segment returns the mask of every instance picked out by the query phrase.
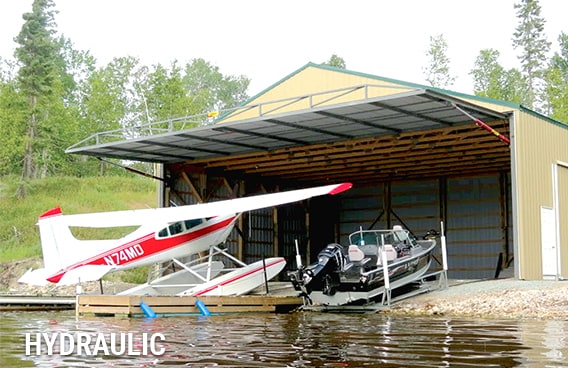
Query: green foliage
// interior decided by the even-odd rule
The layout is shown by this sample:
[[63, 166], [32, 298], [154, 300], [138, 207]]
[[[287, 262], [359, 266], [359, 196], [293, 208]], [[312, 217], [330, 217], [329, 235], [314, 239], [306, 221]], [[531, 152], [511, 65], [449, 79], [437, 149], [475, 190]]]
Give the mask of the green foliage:
[[542, 95], [543, 91], [543, 80], [547, 62], [547, 54], [550, 49], [550, 43], [547, 39], [544, 30], [545, 20], [541, 16], [541, 8], [537, 0], [521, 0], [520, 4], [515, 4], [514, 7], [517, 11], [517, 16], [519, 23], [514, 32], [513, 45], [514, 48], [520, 48], [522, 51], [518, 57], [521, 63], [522, 70], [527, 86], [526, 105], [532, 109], [542, 112], [543, 99]]
[[133, 71], [138, 65], [138, 60], [134, 58], [129, 57], [127, 58], [116, 58], [106, 66], [95, 70], [88, 78], [85, 88], [82, 103], [82, 108], [84, 123], [80, 128], [82, 137], [84, 138], [97, 132], [119, 129], [126, 123], [126, 119], [130, 112], [130, 92], [128, 87], [131, 83], [131, 75]]
[[148, 274], [149, 272], [150, 266], [144, 266], [140, 267], [134, 268], [107, 275], [104, 279], [111, 280], [116, 280], [124, 282], [129, 283], [141, 284], [146, 282], [148, 278]]
[[453, 85], [456, 78], [450, 74], [450, 60], [447, 56], [447, 52], [448, 46], [442, 34], [435, 37], [430, 36], [430, 47], [426, 54], [430, 60], [430, 65], [422, 70], [426, 77], [426, 80], [431, 86], [441, 88], [447, 88]]
[[[55, 38], [54, 3], [50, 0], [34, 0], [31, 12], [24, 14], [25, 23], [15, 40], [20, 44], [15, 53], [17, 64], [0, 59], [0, 128], [3, 133], [0, 139], [0, 175], [21, 175], [25, 180], [56, 175], [87, 176], [94, 175], [106, 175], [115, 170], [93, 159], [65, 154], [67, 148], [98, 132], [117, 130], [116, 140], [138, 137], [142, 134], [155, 134], [165, 131], [141, 129], [148, 124], [233, 107], [248, 99], [246, 91], [251, 80], [243, 76], [225, 76], [214, 66], [202, 59], [194, 59], [183, 67], [174, 62], [170, 68], [159, 65], [151, 67], [141, 65], [138, 59], [131, 57], [117, 57], [104, 67], [96, 68], [96, 60], [88, 52], [75, 50], [71, 41], [63, 37]], [[20, 194], [25, 195], [22, 186]]]
[[342, 58], [335, 54], [333, 54], [328, 61], [322, 63], [322, 65], [327, 65], [338, 68], [342, 69], [346, 69], [346, 64], [343, 58]]
[[250, 80], [244, 76], [223, 76], [220, 72], [218, 67], [212, 65], [203, 59], [199, 58], [193, 60], [185, 66], [185, 74], [183, 77], [183, 83], [188, 95], [192, 97], [193, 101], [192, 103], [200, 107], [199, 112], [203, 112], [221, 110], [235, 106], [246, 100], [248, 97], [246, 93]]
[[560, 53], [555, 53], [551, 60], [550, 65], [546, 73], [545, 79], [547, 83], [546, 93], [548, 104], [548, 109], [551, 113], [552, 118], [568, 123], [568, 35], [562, 32], [558, 38], [560, 49]]
[[20, 32], [14, 40], [20, 45], [15, 51], [16, 58], [20, 61], [21, 65], [18, 75], [20, 83], [24, 93], [29, 96], [37, 96], [50, 91], [52, 82], [56, 75], [56, 62], [57, 46], [52, 37], [55, 32], [54, 10], [49, 9], [55, 6], [51, 0], [34, 0], [32, 7], [32, 12], [23, 14], [24, 23]]
[[[123, 175], [123, 171], [92, 158], [65, 154], [66, 148], [98, 132], [117, 130], [113, 139], [120, 140], [148, 134], [158, 134], [171, 129], [174, 119], [237, 106], [248, 98], [246, 93], [250, 80], [244, 76], [223, 75], [217, 67], [199, 57], [183, 65], [174, 60], [169, 66], [159, 65], [145, 66], [135, 57], [118, 57], [102, 67], [96, 67], [96, 59], [87, 52], [76, 50], [71, 40], [61, 36], [54, 39], [56, 31], [54, 4], [52, 0], [33, 0], [31, 12], [23, 14], [24, 23], [20, 32], [15, 39], [19, 46], [15, 51], [16, 60], [0, 60], [0, 175], [20, 175], [24, 169], [23, 179], [65, 175], [79, 177], [109, 175]], [[557, 120], [568, 121], [568, 41], [565, 33], [559, 36], [560, 52], [554, 55], [544, 73], [545, 55], [550, 46], [544, 36], [544, 23], [537, 0], [519, 0], [520, 4], [515, 5], [519, 22], [512, 45], [521, 48], [522, 72], [516, 69], [505, 70], [498, 62], [499, 52], [494, 50], [482, 50], [471, 73], [475, 82], [474, 93], [481, 96], [521, 103], [530, 107], [536, 99], [536, 106]], [[423, 69], [429, 83], [434, 86], [444, 88], [452, 85], [455, 79], [450, 73], [450, 61], [447, 56], [447, 45], [442, 35], [430, 38], [430, 65]], [[325, 64], [345, 69], [345, 61], [334, 53]], [[184, 129], [200, 122], [184, 122]], [[535, 99], [535, 92], [542, 96]]]
[[499, 64], [498, 60], [500, 55], [499, 51], [492, 49], [480, 50], [480, 53], [476, 59], [474, 67], [470, 73], [472, 76], [474, 84], [474, 94], [478, 96], [486, 97], [494, 99], [519, 103], [523, 103], [523, 99], [525, 89], [524, 80], [517, 69], [506, 70]]
[[0, 133], [0, 166], [0, 176], [12, 173], [20, 173], [24, 150], [24, 139], [26, 131], [27, 112], [27, 100], [25, 96], [16, 89], [16, 84], [13, 80], [0, 84]]
[[[0, 211], [2, 215], [0, 219], [0, 262], [10, 261], [35, 256], [41, 255], [41, 249], [38, 229], [35, 225], [39, 215], [56, 206], [60, 206], [65, 213], [83, 213], [153, 207], [157, 207], [157, 183], [151, 179], [137, 176], [123, 177], [112, 176], [100, 178], [52, 177], [22, 182], [15, 176], [5, 176], [0, 179]], [[16, 197], [16, 190], [24, 185], [28, 195], [23, 199]], [[122, 230], [118, 229], [116, 233], [106, 233], [106, 238], [116, 238], [124, 235]], [[85, 238], [84, 232], [81, 238]]]

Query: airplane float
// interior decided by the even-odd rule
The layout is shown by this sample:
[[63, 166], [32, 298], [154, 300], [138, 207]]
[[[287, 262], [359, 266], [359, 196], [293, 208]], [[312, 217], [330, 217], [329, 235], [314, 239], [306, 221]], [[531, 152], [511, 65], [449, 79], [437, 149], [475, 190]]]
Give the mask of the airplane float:
[[[196, 284], [192, 288], [182, 287], [183, 295], [223, 295], [230, 290], [234, 293], [243, 293], [252, 288], [252, 284], [247, 284], [245, 278], [254, 275], [272, 278], [285, 267], [286, 260], [281, 257], [275, 257], [247, 265], [218, 247], [227, 239], [242, 212], [281, 205], [327, 194], [332, 195], [351, 189], [351, 182], [240, 198], [207, 203], [160, 208], [64, 215], [58, 206], [41, 215], [38, 220], [44, 263], [44, 268], [28, 271], [17, 281], [38, 286], [50, 284], [67, 285], [98, 280], [109, 273], [172, 260], [193, 275]], [[138, 226], [136, 230], [119, 239], [91, 240], [79, 240], [73, 236], [70, 227], [109, 228], [107, 227]], [[215, 278], [222, 267], [222, 262], [212, 260], [212, 256], [221, 253], [247, 268]], [[178, 261], [178, 258], [201, 253], [209, 250], [208, 262], [191, 268]]]

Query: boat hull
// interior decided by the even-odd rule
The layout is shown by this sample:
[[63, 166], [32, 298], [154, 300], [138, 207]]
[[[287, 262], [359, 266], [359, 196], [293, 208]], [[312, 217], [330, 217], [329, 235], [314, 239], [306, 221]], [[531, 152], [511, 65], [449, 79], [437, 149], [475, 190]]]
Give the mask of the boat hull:
[[[395, 258], [387, 262], [388, 288], [385, 288], [385, 269], [382, 265], [382, 254], [379, 247], [370, 247], [373, 251], [365, 254], [361, 251], [360, 257], [353, 257], [357, 254], [351, 254], [351, 249], [356, 245], [350, 245], [350, 250], [346, 251], [340, 244], [330, 244], [318, 254], [318, 261], [307, 267], [288, 274], [296, 290], [300, 291], [309, 303], [316, 305], [323, 305], [336, 306], [380, 301], [380, 297], [388, 290], [392, 290], [422, 279], [431, 266], [432, 254], [437, 242], [434, 239], [415, 241], [412, 247], [408, 247]], [[355, 253], [359, 252], [356, 248]]]
[[[338, 291], [332, 295], [321, 292], [323, 291], [313, 290], [309, 296], [312, 304], [321, 305], [337, 306], [376, 301], [383, 296], [386, 290], [383, 277], [381, 282], [374, 283], [373, 285], [361, 286], [354, 283], [343, 283]], [[390, 280], [390, 290], [395, 289], [411, 283], [420, 279], [427, 272], [431, 264], [430, 258], [428, 261], [424, 263], [412, 273], [408, 273], [399, 277], [394, 280]], [[348, 290], [350, 286], [352, 289]]]

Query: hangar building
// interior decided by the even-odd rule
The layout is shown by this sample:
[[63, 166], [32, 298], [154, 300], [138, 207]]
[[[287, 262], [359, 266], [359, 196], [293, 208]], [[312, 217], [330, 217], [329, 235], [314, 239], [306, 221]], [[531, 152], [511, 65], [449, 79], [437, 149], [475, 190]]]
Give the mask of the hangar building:
[[[345, 244], [348, 234], [361, 228], [386, 228], [400, 223], [418, 236], [443, 224], [447, 238], [450, 278], [491, 278], [502, 268], [511, 267], [518, 279], [568, 279], [568, 126], [517, 104], [489, 99], [317, 64], [309, 63], [238, 106], [222, 113], [160, 122], [143, 127], [135, 139], [116, 138], [116, 132], [101, 132], [69, 148], [67, 152], [72, 153], [161, 164], [164, 181], [160, 191], [161, 205], [197, 203], [253, 194], [343, 182], [353, 182], [353, 188], [339, 196], [314, 198], [308, 202], [245, 213], [227, 244], [230, 250], [247, 262], [274, 255], [289, 257], [291, 269], [297, 240], [303, 254], [311, 261], [328, 242]], [[187, 128], [194, 122], [201, 124], [196, 128]]]

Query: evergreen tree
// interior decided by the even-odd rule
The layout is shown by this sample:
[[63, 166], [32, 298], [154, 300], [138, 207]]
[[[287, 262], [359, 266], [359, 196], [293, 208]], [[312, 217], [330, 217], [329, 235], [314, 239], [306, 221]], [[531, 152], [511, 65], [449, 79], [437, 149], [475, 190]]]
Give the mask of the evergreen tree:
[[528, 107], [537, 111], [542, 111], [543, 102], [544, 80], [544, 73], [546, 68], [547, 58], [547, 54], [550, 49], [550, 45], [544, 33], [545, 20], [541, 16], [541, 8], [537, 0], [521, 0], [520, 4], [515, 4], [514, 7], [517, 11], [517, 15], [519, 23], [514, 32], [513, 47], [521, 49], [521, 53], [518, 57], [521, 63], [521, 69], [526, 82], [527, 89], [525, 102]]
[[450, 60], [447, 56], [447, 52], [448, 46], [442, 34], [435, 37], [430, 36], [430, 47], [426, 54], [430, 59], [430, 65], [422, 70], [426, 77], [426, 80], [431, 86], [441, 88], [447, 88], [454, 84], [456, 78], [450, 74]]
[[[15, 55], [20, 64], [18, 75], [19, 89], [26, 96], [28, 103], [22, 174], [22, 178], [26, 180], [35, 177], [38, 173], [36, 159], [46, 152], [36, 153], [34, 149], [42, 133], [39, 128], [41, 124], [47, 117], [45, 106], [53, 91], [53, 85], [57, 75], [58, 46], [53, 38], [55, 24], [54, 19], [55, 11], [51, 9], [54, 5], [51, 0], [33, 0], [32, 11], [23, 15], [24, 23], [20, 32], [15, 40], [19, 45], [15, 51]], [[20, 195], [26, 194], [21, 186]]]

